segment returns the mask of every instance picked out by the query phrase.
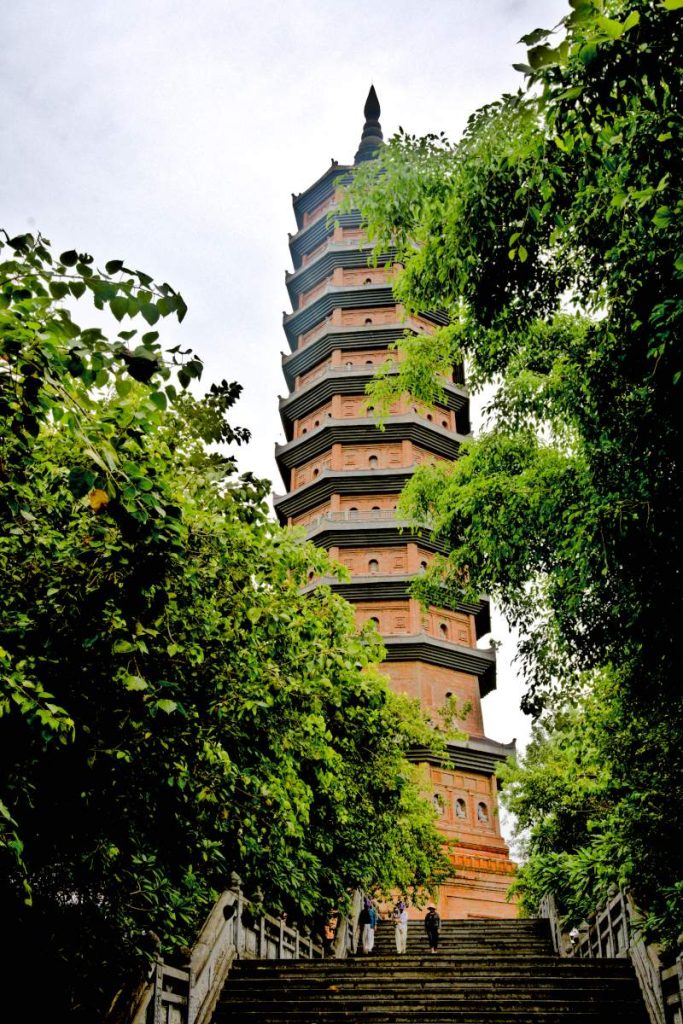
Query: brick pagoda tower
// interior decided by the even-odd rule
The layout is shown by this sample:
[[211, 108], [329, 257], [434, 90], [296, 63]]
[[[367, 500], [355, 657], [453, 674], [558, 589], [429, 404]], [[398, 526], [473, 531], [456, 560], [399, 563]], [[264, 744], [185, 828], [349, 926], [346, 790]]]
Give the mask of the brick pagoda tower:
[[[387, 647], [385, 670], [394, 689], [419, 698], [424, 708], [436, 714], [451, 695], [472, 707], [462, 726], [469, 739], [449, 744], [447, 760], [416, 750], [414, 758], [429, 765], [430, 785], [444, 835], [457, 838], [454, 879], [440, 889], [438, 905], [443, 918], [516, 916], [516, 908], [504, 899], [514, 869], [499, 830], [495, 765], [515, 749], [484, 737], [480, 699], [495, 687], [495, 656], [491, 650], [476, 648], [476, 639], [489, 631], [489, 603], [461, 604], [455, 612], [431, 606], [426, 612], [410, 594], [411, 580], [424, 569], [439, 546], [425, 530], [410, 531], [395, 515], [399, 493], [417, 465], [426, 461], [457, 458], [460, 441], [469, 431], [469, 398], [460, 369], [446, 385], [446, 404], [427, 411], [404, 399], [396, 404], [379, 432], [364, 389], [386, 356], [387, 346], [406, 332], [425, 333], [446, 320], [436, 312], [408, 318], [394, 300], [389, 271], [368, 268], [369, 251], [357, 212], [342, 214], [333, 224], [328, 215], [339, 201], [339, 188], [353, 167], [333, 162], [320, 179], [292, 200], [298, 229], [289, 242], [294, 271], [286, 279], [293, 310], [284, 316], [284, 328], [291, 351], [282, 357], [289, 394], [279, 402], [287, 443], [276, 447], [276, 458], [288, 493], [274, 499], [280, 522], [306, 527], [309, 538], [350, 569], [351, 581], [311, 580], [310, 587], [326, 582], [355, 605], [358, 624], [373, 619]], [[382, 142], [377, 95], [372, 87], [365, 106], [365, 124], [354, 164], [372, 159]]]

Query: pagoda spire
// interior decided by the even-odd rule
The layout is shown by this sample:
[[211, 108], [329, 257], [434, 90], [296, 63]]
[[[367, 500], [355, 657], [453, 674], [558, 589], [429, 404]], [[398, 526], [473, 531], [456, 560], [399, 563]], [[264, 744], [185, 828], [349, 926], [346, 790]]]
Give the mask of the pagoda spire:
[[379, 148], [383, 143], [383, 136], [379, 120], [380, 112], [380, 104], [374, 86], [371, 85], [364, 108], [365, 122], [359, 147], [354, 159], [355, 164], [369, 160], [374, 159]]

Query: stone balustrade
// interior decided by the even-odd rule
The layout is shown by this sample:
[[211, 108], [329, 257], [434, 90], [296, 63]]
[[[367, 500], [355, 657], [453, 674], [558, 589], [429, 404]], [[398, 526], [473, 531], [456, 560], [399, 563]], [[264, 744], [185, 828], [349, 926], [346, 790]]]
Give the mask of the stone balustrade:
[[565, 930], [553, 896], [548, 893], [539, 907], [540, 916], [549, 920], [554, 947], [560, 956], [583, 958], [629, 958], [633, 965], [648, 1013], [652, 1024], [683, 1024], [683, 952], [663, 958], [657, 945], [645, 943], [638, 930], [639, 912], [630, 895], [613, 887], [607, 903], [582, 923], [573, 939]]
[[209, 1024], [219, 996], [234, 961], [248, 959], [280, 960], [324, 957], [322, 945], [314, 940], [308, 929], [286, 924], [284, 919], [261, 911], [259, 893], [255, 903], [244, 897], [239, 876], [233, 873], [230, 888], [223, 892], [209, 914], [192, 949], [188, 964], [181, 967], [170, 966], [157, 959], [148, 980], [138, 990], [128, 1016], [129, 1024]]

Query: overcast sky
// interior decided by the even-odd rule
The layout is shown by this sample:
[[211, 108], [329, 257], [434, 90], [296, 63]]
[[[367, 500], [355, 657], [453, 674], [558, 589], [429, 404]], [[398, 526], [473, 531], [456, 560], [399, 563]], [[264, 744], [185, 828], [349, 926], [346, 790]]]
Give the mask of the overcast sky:
[[[163, 337], [192, 346], [206, 362], [205, 383], [224, 377], [244, 384], [244, 395], [232, 418], [252, 431], [253, 440], [241, 460], [242, 467], [275, 481], [275, 490], [283, 491], [273, 460], [274, 442], [283, 440], [276, 396], [285, 392], [279, 357], [286, 344], [281, 325], [282, 311], [289, 308], [283, 273], [290, 265], [286, 234], [295, 230], [290, 194], [304, 190], [327, 169], [330, 159], [352, 163], [363, 123], [363, 105], [371, 82], [377, 87], [385, 139], [401, 126], [413, 134], [444, 131], [455, 140], [471, 111], [522, 84], [511, 65], [526, 58], [519, 37], [539, 26], [551, 28], [567, 10], [564, 0], [139, 0], [8, 0], [3, 4], [0, 79], [4, 116], [0, 129], [0, 223], [12, 234], [40, 230], [59, 251], [70, 248], [91, 252], [99, 263], [118, 257], [181, 290], [190, 310], [181, 329], [163, 327]], [[497, 622], [493, 633], [504, 640], [499, 657], [499, 689], [483, 702], [488, 735], [504, 741], [528, 736], [528, 722], [519, 711], [520, 684], [507, 664], [515, 646]]]

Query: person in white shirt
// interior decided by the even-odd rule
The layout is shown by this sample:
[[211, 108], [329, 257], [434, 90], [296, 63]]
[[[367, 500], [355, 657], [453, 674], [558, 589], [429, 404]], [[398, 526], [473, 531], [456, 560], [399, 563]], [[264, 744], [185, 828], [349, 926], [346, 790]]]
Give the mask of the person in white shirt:
[[404, 901], [399, 901], [395, 907], [392, 916], [395, 926], [395, 937], [397, 954], [405, 954], [406, 950], [408, 917], [406, 907]]

